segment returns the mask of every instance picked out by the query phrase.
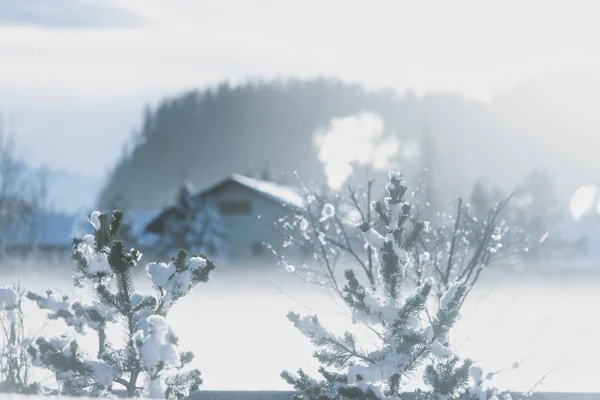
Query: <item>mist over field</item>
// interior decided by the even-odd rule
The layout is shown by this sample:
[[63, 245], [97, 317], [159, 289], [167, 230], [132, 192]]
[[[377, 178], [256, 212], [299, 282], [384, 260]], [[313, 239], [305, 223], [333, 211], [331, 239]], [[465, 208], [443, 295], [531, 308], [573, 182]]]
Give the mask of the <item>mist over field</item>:
[[[516, 391], [526, 391], [535, 386], [537, 390], [548, 392], [600, 391], [600, 385], [595, 379], [594, 360], [600, 357], [600, 348], [594, 345], [597, 336], [595, 320], [590, 318], [600, 297], [595, 288], [600, 282], [600, 273], [582, 272], [565, 276], [561, 273], [533, 272], [534, 266], [522, 266], [511, 270], [488, 270], [468, 299], [461, 313], [462, 317], [451, 337], [451, 345], [462, 355], [471, 358], [489, 372], [499, 372], [493, 381], [496, 386]], [[300, 367], [313, 374], [317, 374], [317, 364], [312, 357], [312, 346], [284, 316], [291, 310], [303, 314], [317, 313], [325, 325], [338, 332], [348, 329], [361, 332], [360, 328], [352, 325], [341, 301], [320, 288], [303, 282], [276, 267], [253, 271], [236, 265], [236, 271], [216, 271], [209, 284], [199, 284], [193, 292], [174, 307], [168, 319], [180, 339], [181, 347], [194, 351], [196, 358], [192, 365], [201, 369], [204, 381], [202, 390], [289, 390], [289, 386], [278, 376], [284, 369], [295, 370]], [[23, 287], [41, 292], [49, 288], [55, 290], [63, 288], [67, 294], [89, 299], [90, 291], [73, 289], [68, 265], [44, 267], [42, 261], [32, 263], [35, 269], [18, 275]], [[28, 329], [48, 335], [65, 333], [63, 323], [45, 320], [42, 313], [31, 303], [26, 305]], [[151, 291], [140, 265], [140, 275], [135, 278], [138, 290]], [[17, 273], [2, 274], [2, 283], [15, 282]], [[92, 349], [96, 346], [94, 333], [82, 342]], [[110, 332], [111, 340], [120, 341], [120, 329]], [[362, 330], [366, 344], [375, 340]], [[517, 361], [520, 367], [512, 369]]]

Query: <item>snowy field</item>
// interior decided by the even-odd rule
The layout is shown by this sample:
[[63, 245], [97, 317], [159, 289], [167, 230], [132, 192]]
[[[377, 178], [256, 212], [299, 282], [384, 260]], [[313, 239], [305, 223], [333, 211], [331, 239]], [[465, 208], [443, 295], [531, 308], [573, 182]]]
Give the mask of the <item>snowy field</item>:
[[[553, 392], [600, 392], [595, 360], [600, 358], [596, 305], [600, 303], [600, 273], [525, 273], [521, 271], [501, 272], [490, 271], [471, 294], [463, 310], [463, 317], [457, 326], [452, 341], [459, 354], [470, 357], [489, 373], [509, 368], [496, 376], [495, 383], [498, 388], [525, 392], [535, 385], [538, 391]], [[340, 304], [330, 297], [279, 272], [236, 275], [220, 272], [207, 284], [201, 284], [172, 310], [169, 319], [180, 340], [181, 347], [195, 352], [197, 357], [193, 365], [202, 369], [205, 390], [291, 390], [278, 374], [285, 369], [296, 370], [299, 366], [314, 374], [317, 366], [311, 355], [314, 347], [284, 318], [288, 311], [307, 313], [317, 312], [325, 324], [337, 331], [349, 326]], [[33, 272], [20, 271], [22, 286], [37, 290], [65, 288], [67, 293], [86, 297], [87, 293], [73, 291], [68, 268]], [[28, 325], [35, 332], [59, 334], [64, 332], [63, 325], [43, 320], [43, 315], [30, 304], [26, 310], [29, 314]], [[2, 276], [1, 284], [9, 284], [16, 279], [16, 273]], [[121, 336], [118, 330], [112, 333], [114, 340]], [[509, 369], [516, 362], [520, 362], [518, 369]], [[90, 337], [89, 345], [94, 346], [94, 337]], [[147, 291], [147, 285], [138, 288]]]

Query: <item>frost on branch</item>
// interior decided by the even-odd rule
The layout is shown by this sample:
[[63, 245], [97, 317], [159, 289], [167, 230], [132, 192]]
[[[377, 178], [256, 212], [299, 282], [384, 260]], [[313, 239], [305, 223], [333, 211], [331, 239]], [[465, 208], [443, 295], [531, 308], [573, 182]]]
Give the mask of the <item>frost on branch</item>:
[[39, 385], [31, 380], [31, 360], [27, 352], [28, 347], [32, 343], [32, 339], [26, 332], [22, 307], [22, 301], [25, 296], [19, 284], [10, 286], [0, 286], [0, 325], [2, 334], [0, 336], [0, 392], [6, 392], [28, 394], [38, 393]]
[[[60, 296], [49, 290], [43, 295], [31, 292], [26, 296], [49, 314], [48, 319], [60, 320], [80, 334], [96, 333], [98, 341], [97, 353], [91, 354], [82, 351], [77, 340], [65, 336], [50, 338], [39, 338], [28, 348], [37, 365], [53, 371], [59, 386], [60, 393], [78, 396], [102, 396], [111, 394], [115, 383], [125, 388], [128, 398], [141, 394], [161, 398], [182, 400], [198, 388], [202, 381], [198, 370], [185, 369], [194, 358], [193, 353], [179, 350], [177, 337], [166, 322], [167, 313], [174, 303], [190, 292], [196, 284], [207, 281], [214, 264], [203, 256], [188, 257], [187, 252], [182, 250], [168, 263], [151, 263], [146, 267], [147, 275], [156, 291], [156, 295], [148, 295], [135, 290], [131, 272], [136, 267], [142, 255], [134, 249], [126, 251], [121, 241], [115, 240], [122, 220], [122, 214], [116, 210], [112, 215], [95, 212], [89, 218], [95, 232], [75, 241], [75, 269], [74, 282], [77, 286], [90, 285], [94, 291], [94, 298], [91, 304], [73, 301], [66, 295]], [[125, 342], [123, 347], [116, 348], [107, 340], [107, 327], [113, 324], [120, 326], [123, 330]], [[141, 391], [141, 379], [148, 381], [147, 388]]]
[[283, 249], [274, 250], [277, 246], [270, 246], [283, 269], [305, 281], [332, 289], [343, 297], [340, 270], [339, 266], [343, 263], [357, 263], [364, 272], [368, 281], [372, 276], [373, 264], [366, 253], [371, 253], [370, 249], [365, 252], [363, 235], [356, 225], [363, 219], [370, 220], [369, 202], [371, 181], [366, 192], [349, 188], [347, 196], [340, 193], [329, 193], [325, 190], [313, 188], [302, 185], [304, 203], [300, 206], [290, 206], [288, 215], [275, 222], [274, 229], [282, 235]]
[[[372, 202], [372, 180], [362, 188], [348, 188], [347, 192], [331, 193], [321, 190], [309, 189], [303, 186], [305, 202], [304, 207], [293, 209], [291, 214], [280, 220], [274, 228], [283, 235], [284, 251], [274, 251], [285, 270], [310, 282], [326, 286], [342, 296], [342, 277], [339, 273], [341, 263], [349, 263], [357, 273], [357, 278], [378, 293], [381, 289], [379, 265], [375, 259], [392, 230], [406, 237], [407, 233], [397, 227], [403, 227], [409, 214], [413, 220], [427, 214], [436, 227], [430, 229], [429, 224], [424, 221], [419, 240], [402, 251], [401, 247], [396, 248], [399, 258], [408, 260], [401, 267], [406, 270], [401, 272], [415, 285], [421, 285], [426, 278], [434, 278], [434, 299], [439, 302], [443, 294], [456, 280], [465, 283], [467, 295], [487, 268], [503, 261], [518, 262], [521, 255], [531, 250], [528, 234], [514, 223], [505, 222], [510, 215], [510, 196], [492, 206], [476, 209], [459, 198], [457, 207], [450, 212], [440, 209], [432, 210], [430, 201], [422, 201], [427, 192], [422, 190], [424, 180], [409, 192], [402, 174], [391, 173], [386, 186], [385, 201]], [[298, 248], [305, 257], [296, 257], [293, 252]]]
[[343, 299], [351, 310], [353, 322], [367, 327], [374, 332], [378, 340], [377, 348], [369, 351], [362, 349], [355, 334], [347, 332], [340, 336], [330, 333], [320, 322], [317, 316], [303, 317], [294, 313], [289, 313], [288, 318], [317, 348], [313, 356], [321, 363], [322, 380], [312, 379], [301, 370], [295, 375], [284, 370], [281, 376], [299, 392], [297, 398], [302, 400], [333, 399], [399, 399], [408, 380], [413, 378], [418, 367], [426, 366], [422, 381], [428, 389], [416, 391], [419, 399], [453, 399], [464, 393], [469, 377], [470, 360], [461, 363], [445, 343], [448, 332], [458, 318], [460, 302], [465, 293], [465, 287], [460, 284], [454, 285], [444, 296], [444, 307], [440, 307], [434, 315], [426, 316], [426, 305], [433, 288], [433, 280], [424, 280], [417, 288], [405, 294], [405, 276], [408, 259], [407, 252], [413, 247], [427, 228], [426, 222], [412, 220], [410, 213], [411, 207], [403, 199], [406, 189], [402, 177], [396, 173], [390, 173], [390, 182], [386, 187], [388, 195], [383, 202], [373, 202], [373, 209], [384, 227], [380, 232], [368, 224], [360, 225], [367, 243], [375, 249], [381, 292], [375, 293], [361, 284], [352, 270], [345, 271], [346, 283], [343, 289]]
[[509, 196], [489, 209], [481, 209], [465, 202], [459, 198], [454, 212], [442, 212], [432, 213], [427, 206], [417, 207], [420, 214], [430, 213], [435, 220], [435, 227], [426, 232], [410, 253], [413, 264], [411, 277], [417, 284], [426, 277], [433, 277], [435, 281], [436, 300], [440, 301], [445, 291], [451, 288], [455, 281], [461, 281], [467, 288], [467, 295], [475, 285], [486, 269], [501, 262], [517, 262], [531, 247], [528, 231], [518, 227], [518, 223], [508, 224], [505, 218], [509, 217], [511, 196]]

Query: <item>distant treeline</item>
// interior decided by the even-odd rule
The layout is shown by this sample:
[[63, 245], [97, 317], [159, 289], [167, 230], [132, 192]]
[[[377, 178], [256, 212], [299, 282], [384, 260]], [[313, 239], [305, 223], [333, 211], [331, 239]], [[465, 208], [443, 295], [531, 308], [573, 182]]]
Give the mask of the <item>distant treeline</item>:
[[257, 173], [269, 168], [272, 178], [278, 178], [284, 173], [292, 180], [296, 170], [303, 180], [324, 184], [325, 177], [312, 140], [312, 135], [317, 127], [327, 125], [331, 118], [348, 116], [365, 110], [381, 115], [390, 131], [409, 136], [417, 134], [418, 123], [409, 128], [406, 123], [416, 109], [415, 99], [402, 98], [393, 92], [369, 92], [359, 86], [346, 84], [335, 80], [320, 80], [252, 83], [234, 87], [225, 83], [202, 91], [194, 90], [177, 97], [165, 100], [154, 109], [148, 108], [144, 114], [143, 123], [132, 150], [123, 156], [112, 172], [99, 200], [100, 207], [110, 207], [116, 202], [135, 208], [154, 208], [172, 199], [180, 182], [185, 179], [199, 189], [233, 173]]
[[[424, 148], [432, 154], [422, 155], [422, 160], [431, 159], [436, 188], [453, 194], [470, 191], [475, 178], [488, 177], [500, 186], [511, 187], [533, 168], [560, 165], [568, 181], [558, 174], [557, 184], [575, 185], [571, 177], [590, 173], [590, 169], [568, 161], [573, 153], [564, 152], [575, 143], [561, 143], [561, 137], [574, 138], [588, 132], [590, 127], [559, 118], [549, 109], [535, 108], [535, 114], [520, 98], [508, 96], [486, 103], [450, 94], [430, 94], [419, 97], [409, 92], [402, 94], [391, 90], [369, 91], [360, 86], [329, 79], [250, 82], [235, 87], [225, 83], [201, 90], [194, 90], [163, 101], [155, 107], [147, 107], [134, 141], [111, 172], [98, 200], [99, 206], [105, 209], [112, 207], [147, 209], [160, 207], [173, 199], [180, 184], [185, 181], [200, 189], [232, 173], [258, 173], [267, 167], [275, 179], [284, 174], [294, 182], [293, 172], [297, 171], [303, 181], [313, 181], [318, 185], [324, 184], [326, 179], [313, 142], [313, 133], [319, 127], [327, 125], [331, 119], [368, 111], [379, 114], [385, 122], [387, 131], [396, 134], [401, 141], [411, 138], [421, 140], [427, 132], [430, 146]], [[401, 171], [415, 174], [425, 163], [401, 166]]]

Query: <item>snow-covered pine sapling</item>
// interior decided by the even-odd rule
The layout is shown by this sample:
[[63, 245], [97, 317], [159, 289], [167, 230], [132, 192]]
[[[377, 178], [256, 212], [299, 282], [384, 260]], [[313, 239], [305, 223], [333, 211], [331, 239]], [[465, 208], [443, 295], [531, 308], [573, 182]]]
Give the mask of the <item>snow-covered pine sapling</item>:
[[[407, 266], [407, 279], [417, 286], [430, 276], [434, 281], [433, 291], [436, 303], [454, 281], [459, 280], [465, 284], [466, 290], [463, 302], [488, 267], [510, 261], [517, 261], [532, 248], [528, 232], [512, 223], [508, 224], [505, 220], [510, 215], [511, 194], [489, 209], [483, 208], [480, 213], [475, 213], [472, 206], [459, 198], [456, 210], [445, 212], [441, 209], [432, 209], [427, 191], [423, 190], [428, 175], [424, 175], [405, 196], [410, 198], [413, 219], [428, 214], [435, 222], [435, 228], [424, 233], [409, 251], [410, 262]], [[340, 272], [343, 263], [351, 264], [357, 272], [357, 277], [375, 291], [379, 291], [372, 247], [365, 244], [361, 229], [356, 229], [356, 220], [362, 220], [367, 226], [382, 230], [381, 222], [371, 206], [373, 180], [362, 188], [349, 188], [347, 193], [328, 193], [301, 185], [305, 201], [303, 207], [292, 208], [290, 213], [276, 222], [274, 227], [283, 237], [283, 249], [270, 248], [286, 271], [311, 283], [317, 283], [343, 298]], [[305, 257], [298, 257], [294, 252], [298, 248]]]
[[[190, 291], [198, 283], [207, 281], [214, 264], [203, 256], [193, 256], [189, 260], [186, 251], [180, 251], [169, 264], [159, 263], [149, 263], [146, 270], [157, 295], [146, 295], [135, 290], [131, 272], [142, 255], [134, 249], [126, 252], [121, 241], [115, 240], [122, 220], [122, 212], [116, 211], [111, 214], [93, 213], [90, 218], [95, 232], [75, 241], [76, 249], [74, 253], [75, 267], [74, 283], [80, 287], [91, 284], [94, 292], [94, 299], [91, 305], [73, 301], [67, 295], [57, 296], [50, 290], [43, 295], [30, 292], [27, 296], [41, 308], [49, 311], [48, 318], [61, 320], [81, 335], [93, 330], [97, 334], [98, 344], [96, 354], [88, 354], [81, 348], [77, 340], [64, 336], [49, 338], [40, 338], [28, 349], [36, 363], [54, 372], [62, 394], [96, 396], [110, 395], [115, 382], [124, 387], [129, 398], [141, 394], [155, 398], [184, 399], [201, 384], [200, 371], [183, 369], [194, 357], [193, 353], [181, 351], [178, 346], [178, 339], [167, 324], [165, 318], [171, 306]], [[118, 347], [110, 343], [107, 336], [108, 324], [120, 324], [124, 330], [124, 343]], [[142, 386], [141, 377], [147, 378], [147, 384]]]
[[318, 348], [314, 355], [322, 365], [320, 369], [323, 379], [315, 380], [299, 369], [297, 376], [285, 371], [281, 376], [300, 393], [295, 397], [302, 400], [339, 399], [373, 400], [384, 399], [399, 399], [408, 380], [412, 378], [418, 367], [425, 365], [423, 381], [428, 390], [421, 389], [417, 393], [418, 399], [454, 399], [464, 392], [469, 379], [470, 360], [460, 362], [450, 349], [444, 345], [448, 331], [459, 317], [459, 305], [466, 288], [457, 282], [442, 297], [436, 315], [426, 316], [426, 304], [432, 289], [432, 281], [428, 280], [405, 296], [403, 287], [409, 250], [427, 227], [427, 223], [421, 221], [411, 222], [409, 205], [402, 200], [407, 189], [400, 174], [390, 172], [390, 182], [387, 186], [388, 197], [383, 202], [377, 202], [373, 205], [377, 216], [385, 226], [385, 233], [362, 224], [365, 239], [375, 250], [381, 290], [376, 294], [361, 284], [351, 269], [345, 272], [347, 283], [343, 289], [345, 302], [351, 310], [353, 323], [365, 325], [375, 334], [378, 344], [376, 349], [369, 351], [362, 349], [356, 336], [348, 331], [340, 337], [328, 331], [320, 322], [316, 315], [303, 317], [294, 313], [288, 314], [288, 318]]

